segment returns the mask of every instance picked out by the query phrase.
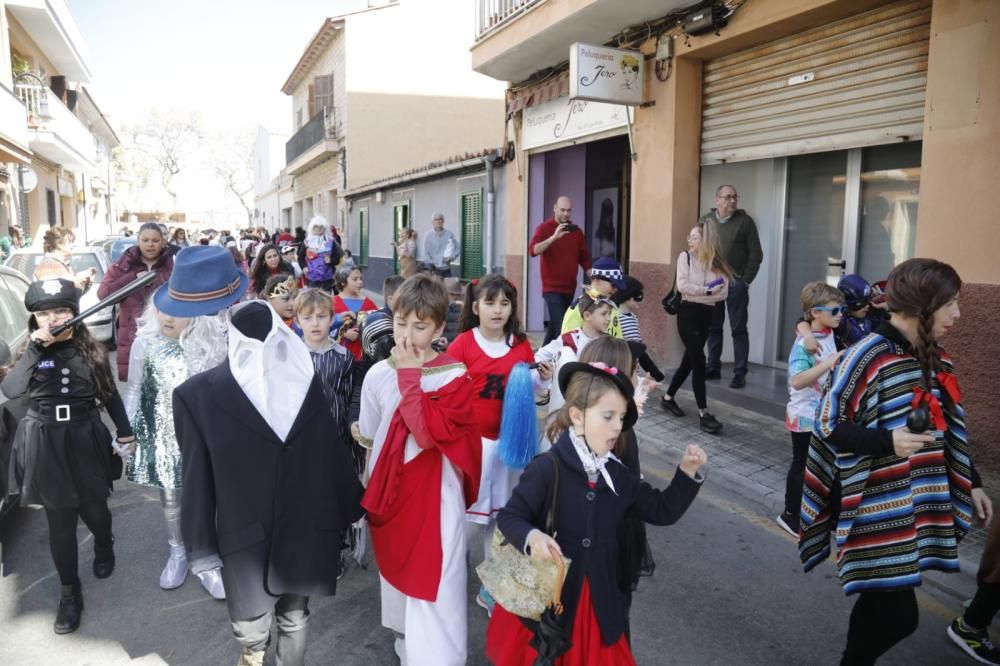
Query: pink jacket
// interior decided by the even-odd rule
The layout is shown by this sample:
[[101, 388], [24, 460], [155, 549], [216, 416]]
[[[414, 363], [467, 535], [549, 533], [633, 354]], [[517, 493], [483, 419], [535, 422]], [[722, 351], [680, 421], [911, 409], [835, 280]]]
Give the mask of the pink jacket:
[[[728, 280], [702, 264], [694, 253], [682, 252], [678, 257], [676, 267], [677, 290], [681, 293], [683, 301], [711, 305], [724, 300], [728, 293]], [[706, 285], [719, 278], [723, 278], [724, 282], [713, 289], [711, 295], [706, 294]], [[690, 266], [688, 259], [690, 254]]]

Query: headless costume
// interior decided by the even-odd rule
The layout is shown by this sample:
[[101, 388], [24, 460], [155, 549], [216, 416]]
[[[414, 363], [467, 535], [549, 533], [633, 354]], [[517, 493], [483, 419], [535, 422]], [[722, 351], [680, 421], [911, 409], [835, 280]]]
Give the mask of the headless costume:
[[174, 391], [174, 423], [182, 452], [183, 476], [182, 528], [193, 572], [221, 564], [228, 608], [234, 634], [246, 651], [259, 652], [267, 647], [272, 616], [278, 616], [278, 652], [286, 663], [300, 663], [305, 646], [309, 596], [335, 594], [340, 549], [345, 530], [360, 517], [361, 485], [352, 468], [347, 447], [335, 439], [336, 426], [306, 347], [265, 302], [253, 300], [230, 309], [229, 358], [222, 365], [191, 377]]
[[364, 498], [375, 556], [381, 571], [382, 625], [413, 639], [397, 641], [397, 652], [408, 666], [457, 666], [467, 663], [467, 628], [465, 511], [477, 498], [481, 471], [481, 445], [474, 415], [468, 406], [473, 386], [464, 366], [442, 353], [421, 368], [396, 370], [390, 359], [372, 366], [364, 382], [359, 425], [363, 438], [374, 443], [368, 468], [371, 476]]

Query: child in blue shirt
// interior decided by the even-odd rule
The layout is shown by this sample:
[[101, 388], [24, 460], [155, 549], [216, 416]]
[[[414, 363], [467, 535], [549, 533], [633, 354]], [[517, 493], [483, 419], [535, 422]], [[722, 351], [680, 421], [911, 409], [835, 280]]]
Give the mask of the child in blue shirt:
[[[858, 274], [850, 274], [842, 277], [838, 283], [838, 288], [843, 295], [846, 306], [846, 312], [835, 332], [836, 349], [842, 350], [851, 346], [867, 335], [873, 332], [885, 319], [885, 302], [877, 303], [872, 300], [873, 292], [871, 285]], [[819, 349], [817, 342], [810, 329], [809, 322], [800, 319], [796, 327], [796, 333], [804, 338], [805, 351], [815, 354]]]
[[788, 377], [789, 399], [786, 410], [786, 427], [792, 435], [793, 457], [786, 478], [785, 509], [776, 521], [786, 531], [797, 538], [799, 531], [799, 514], [807, 456], [816, 413], [822, 394], [822, 387], [843, 352], [837, 350], [834, 332], [842, 322], [845, 305], [843, 292], [822, 282], [812, 282], [801, 290], [800, 301], [806, 325], [819, 350], [811, 352], [805, 348], [805, 336], [799, 335], [792, 347], [788, 363]]

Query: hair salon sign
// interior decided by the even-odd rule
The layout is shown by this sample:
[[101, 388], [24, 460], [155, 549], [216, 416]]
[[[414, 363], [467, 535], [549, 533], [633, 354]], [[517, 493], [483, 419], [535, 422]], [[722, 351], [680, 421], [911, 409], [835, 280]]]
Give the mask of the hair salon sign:
[[570, 46], [570, 84], [569, 95], [571, 99], [585, 100], [626, 105], [639, 105], [643, 102], [644, 58], [640, 51], [620, 49], [577, 43]]

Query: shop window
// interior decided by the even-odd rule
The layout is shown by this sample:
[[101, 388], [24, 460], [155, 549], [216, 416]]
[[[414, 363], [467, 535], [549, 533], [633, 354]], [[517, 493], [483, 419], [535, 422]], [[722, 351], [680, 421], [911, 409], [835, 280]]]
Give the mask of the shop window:
[[912, 142], [867, 148], [862, 151], [860, 214], [857, 272], [871, 282], [885, 279], [893, 266], [914, 256], [920, 179], [921, 142]]

